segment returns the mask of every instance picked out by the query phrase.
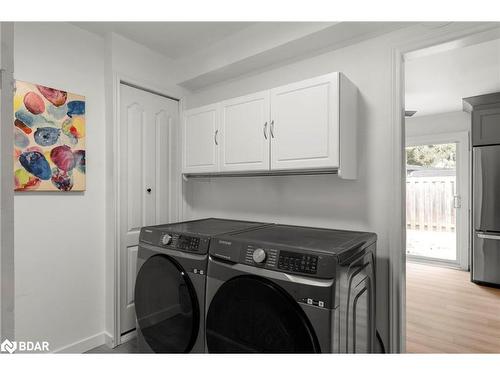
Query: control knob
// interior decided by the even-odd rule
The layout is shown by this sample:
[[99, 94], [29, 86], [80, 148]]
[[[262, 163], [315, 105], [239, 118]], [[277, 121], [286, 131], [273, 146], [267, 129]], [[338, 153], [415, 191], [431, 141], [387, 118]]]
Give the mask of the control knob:
[[267, 253], [261, 248], [258, 248], [254, 250], [252, 257], [254, 262], [257, 263], [262, 263], [265, 261]]
[[161, 243], [164, 245], [166, 245], [170, 244], [172, 240], [172, 236], [169, 234], [164, 234], [161, 239]]

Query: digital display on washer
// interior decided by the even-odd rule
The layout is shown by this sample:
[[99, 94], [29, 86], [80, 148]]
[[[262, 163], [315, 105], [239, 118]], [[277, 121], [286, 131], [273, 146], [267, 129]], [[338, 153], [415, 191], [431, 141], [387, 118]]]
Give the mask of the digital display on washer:
[[317, 270], [318, 256], [285, 251], [280, 251], [279, 255], [278, 264], [278, 269], [289, 271], [300, 272], [312, 274], [316, 274]]
[[199, 247], [200, 241], [200, 239], [196, 237], [192, 237], [183, 235], [180, 235], [177, 241], [177, 248], [184, 250], [197, 251]]

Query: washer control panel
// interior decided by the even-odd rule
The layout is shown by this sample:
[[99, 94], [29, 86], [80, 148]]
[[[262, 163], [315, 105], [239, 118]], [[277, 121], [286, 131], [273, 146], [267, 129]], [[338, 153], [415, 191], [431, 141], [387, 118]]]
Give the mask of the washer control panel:
[[335, 254], [299, 248], [295, 249], [289, 246], [285, 247], [278, 244], [274, 245], [268, 242], [257, 242], [237, 241], [229, 236], [226, 237], [216, 238], [211, 241], [209, 254], [213, 259], [231, 263], [239, 263], [254, 267], [272, 270], [288, 274], [294, 274], [323, 279], [330, 279], [335, 278], [337, 270], [338, 260]]
[[245, 251], [245, 255], [244, 262], [247, 264], [269, 268], [276, 268], [276, 263], [277, 255], [278, 251], [273, 249], [266, 248], [252, 245], [247, 245]]
[[291, 271], [310, 274], [316, 274], [318, 265], [318, 256], [314, 255], [298, 253], [286, 251], [280, 251], [278, 261], [278, 269], [286, 271]]
[[254, 245], [246, 245], [244, 249], [245, 256], [244, 259], [244, 263], [255, 266], [258, 266], [270, 269], [276, 269], [289, 272], [316, 275], [318, 268], [318, 261], [319, 257], [316, 255], [280, 250]]

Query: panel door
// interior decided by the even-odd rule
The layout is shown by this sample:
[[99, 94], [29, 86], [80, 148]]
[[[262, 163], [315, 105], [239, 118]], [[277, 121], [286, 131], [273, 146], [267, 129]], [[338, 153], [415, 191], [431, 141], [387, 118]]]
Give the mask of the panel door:
[[120, 302], [120, 328], [122, 334], [135, 329], [134, 289], [136, 273], [136, 265], [140, 227], [171, 222], [170, 193], [170, 141], [172, 129], [178, 122], [178, 102], [173, 100], [125, 85], [121, 85], [120, 90], [120, 204]]
[[221, 104], [221, 145], [220, 149], [221, 171], [232, 171], [269, 170], [270, 166], [269, 162], [270, 150], [269, 118], [270, 114], [270, 91], [266, 91], [226, 101]]
[[183, 173], [200, 173], [217, 172], [219, 169], [218, 160], [219, 132], [219, 108], [218, 104], [214, 104], [186, 111], [183, 117], [182, 135], [183, 137]]
[[338, 72], [284, 86], [271, 90], [271, 166], [272, 170], [295, 169], [339, 168], [339, 77]]

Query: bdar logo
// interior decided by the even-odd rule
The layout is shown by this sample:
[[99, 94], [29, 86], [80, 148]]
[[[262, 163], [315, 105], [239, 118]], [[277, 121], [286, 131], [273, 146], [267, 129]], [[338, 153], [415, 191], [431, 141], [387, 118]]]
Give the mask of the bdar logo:
[[11, 341], [7, 339], [5, 340], [4, 340], [0, 346], [0, 351], [3, 352], [7, 352], [11, 354], [14, 353], [17, 348], [17, 343], [15, 342], [11, 342]]

